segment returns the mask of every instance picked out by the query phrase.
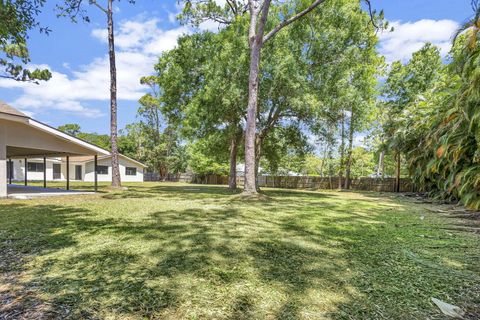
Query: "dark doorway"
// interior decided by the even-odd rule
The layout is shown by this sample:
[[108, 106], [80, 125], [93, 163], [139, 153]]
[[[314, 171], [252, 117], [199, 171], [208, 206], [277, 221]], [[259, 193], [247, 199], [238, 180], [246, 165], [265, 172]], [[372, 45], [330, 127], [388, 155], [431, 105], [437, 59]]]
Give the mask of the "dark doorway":
[[53, 166], [53, 179], [55, 180], [57, 180], [61, 179], [61, 164], [54, 163]]
[[75, 168], [75, 180], [81, 180], [82, 178], [82, 166], [80, 165], [76, 165]]

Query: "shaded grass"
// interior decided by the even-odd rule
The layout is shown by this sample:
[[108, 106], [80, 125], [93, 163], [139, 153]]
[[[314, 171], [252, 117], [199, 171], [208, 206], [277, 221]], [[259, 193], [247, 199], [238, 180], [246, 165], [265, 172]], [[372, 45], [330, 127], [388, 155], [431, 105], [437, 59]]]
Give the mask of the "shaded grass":
[[262, 201], [245, 201], [222, 186], [206, 186], [160, 183], [127, 184], [128, 190], [106, 192], [106, 184], [100, 186], [105, 192], [97, 195], [39, 199], [26, 201], [4, 200], [0, 202], [0, 291], [0, 299], [9, 302], [0, 307], [0, 315], [33, 318], [43, 314], [54, 318], [119, 319], [378, 319], [444, 319], [429, 299], [435, 297], [460, 306], [474, 319], [480, 314], [480, 238], [478, 234], [450, 228], [465, 223], [462, 219], [433, 213], [407, 199], [382, 197], [376, 193], [320, 192], [268, 189]]

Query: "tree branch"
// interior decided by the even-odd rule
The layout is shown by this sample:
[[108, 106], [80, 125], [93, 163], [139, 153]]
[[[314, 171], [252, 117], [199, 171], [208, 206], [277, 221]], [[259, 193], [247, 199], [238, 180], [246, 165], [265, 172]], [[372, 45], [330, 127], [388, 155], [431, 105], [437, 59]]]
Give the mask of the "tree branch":
[[90, 3], [94, 5], [106, 14], [108, 14], [108, 13], [107, 9], [106, 9], [99, 4], [98, 4], [96, 0], [90, 0]]
[[318, 6], [326, 1], [327, 0], [315, 0], [311, 5], [302, 11], [287, 19], [283, 21], [273, 28], [263, 39], [263, 43], [267, 42], [270, 39], [279, 31], [283, 28], [287, 26], [297, 20], [301, 18], [310, 12]]
[[227, 0], [226, 2], [230, 8], [232, 12], [235, 16], [238, 14], [237, 5], [236, 7], [236, 2], [234, 3], [231, 2], [231, 0]]
[[371, 22], [375, 29], [380, 29], [376, 23], [374, 17], [374, 13], [372, 9], [371, 2], [371, 0], [365, 0], [365, 1], [367, 4], [370, 17]]
[[257, 33], [257, 36], [260, 37], [256, 40], [261, 41], [262, 41], [261, 44], [263, 44], [262, 37], [263, 37], [264, 31], [268, 16], [271, 0], [264, 0], [262, 4], [261, 11], [261, 15]]

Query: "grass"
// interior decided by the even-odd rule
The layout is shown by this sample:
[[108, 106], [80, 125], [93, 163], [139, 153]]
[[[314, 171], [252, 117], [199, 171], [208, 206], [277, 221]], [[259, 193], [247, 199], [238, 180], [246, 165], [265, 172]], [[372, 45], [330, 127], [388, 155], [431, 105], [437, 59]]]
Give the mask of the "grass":
[[477, 222], [450, 214], [432, 212], [430, 205], [416, 203], [404, 197], [373, 193], [343, 192], [317, 192], [268, 189], [264, 200], [247, 201], [223, 187], [160, 183], [128, 184], [128, 190], [113, 192], [100, 185], [105, 192], [95, 195], [24, 200], [0, 200], [0, 318], [153, 319], [446, 319], [430, 301], [432, 296], [459, 306], [473, 319], [480, 317], [480, 236]]

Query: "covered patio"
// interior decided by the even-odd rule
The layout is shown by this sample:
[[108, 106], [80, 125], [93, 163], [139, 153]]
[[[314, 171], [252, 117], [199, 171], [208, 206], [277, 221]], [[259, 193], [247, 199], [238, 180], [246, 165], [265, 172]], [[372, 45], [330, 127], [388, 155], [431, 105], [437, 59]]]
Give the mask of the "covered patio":
[[[70, 180], [69, 163], [70, 157], [81, 156], [90, 156], [94, 159], [95, 173], [94, 186], [97, 191], [97, 157], [111, 154], [107, 150], [62, 132], [54, 128], [33, 119], [3, 102], [0, 102], [0, 197], [7, 197], [11, 193], [12, 195], [19, 192], [18, 186], [13, 186], [7, 187], [7, 183], [11, 185], [11, 177], [12, 159], [24, 159], [26, 167], [30, 158], [43, 158], [43, 188], [25, 188], [23, 193], [30, 194], [38, 193], [51, 194], [59, 193], [59, 189], [50, 189], [57, 192], [47, 192], [46, 169], [46, 160], [50, 157], [58, 157], [65, 158], [67, 163], [67, 169], [65, 189], [70, 190]], [[25, 167], [24, 183], [23, 187], [28, 187], [28, 171]]]

